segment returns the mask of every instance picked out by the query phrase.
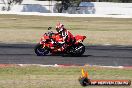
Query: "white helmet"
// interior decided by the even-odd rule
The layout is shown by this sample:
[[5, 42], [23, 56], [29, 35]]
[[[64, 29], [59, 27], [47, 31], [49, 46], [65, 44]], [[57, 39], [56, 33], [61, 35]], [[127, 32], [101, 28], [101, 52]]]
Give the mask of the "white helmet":
[[63, 31], [64, 25], [60, 23], [59, 22], [56, 26], [57, 33], [58, 32], [59, 32]]

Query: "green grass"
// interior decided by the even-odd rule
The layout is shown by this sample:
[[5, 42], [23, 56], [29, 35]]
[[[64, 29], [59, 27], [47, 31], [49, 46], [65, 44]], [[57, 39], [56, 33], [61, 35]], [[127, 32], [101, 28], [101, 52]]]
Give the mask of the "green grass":
[[132, 23], [132, 19], [128, 18], [124, 19], [126, 18], [121, 19], [117, 18], [91, 18], [87, 17], [83, 18], [79, 18], [63, 17], [50, 17], [34, 16], [26, 16], [10, 15], [1, 15], [0, 18], [0, 28], [4, 28], [19, 29], [17, 30], [22, 29], [32, 29], [43, 30], [47, 29], [47, 27], [51, 26], [55, 27], [55, 26], [57, 22], [61, 22], [65, 24], [67, 28], [71, 29], [72, 30], [82, 30], [95, 31], [99, 30], [97, 31], [127, 31], [125, 30], [130, 31], [132, 31], [131, 25]]
[[[26, 66], [28, 67], [14, 67], [0, 68], [0, 88], [36, 88], [68, 88], [66, 87], [73, 88], [84, 88], [79, 84], [78, 79], [81, 74], [81, 69], [82, 67], [46, 67], [30, 66]], [[88, 71], [91, 79], [128, 79], [132, 80], [132, 70], [130, 69], [114, 69], [108, 68], [110, 69], [95, 67], [91, 67], [87, 66], [89, 67], [84, 67], [86, 71]], [[131, 88], [132, 86], [95, 86], [92, 86], [90, 87], [87, 88]]]
[[61, 22], [66, 25], [64, 26], [67, 28], [75, 35], [79, 34], [82, 35], [86, 35], [87, 37], [87, 39], [83, 42], [86, 44], [93, 44], [95, 45], [100, 44], [100, 45], [104, 44], [123, 45], [132, 45], [132, 19], [130, 18], [91, 18], [87, 17], [83, 18], [62, 17], [53, 17], [35, 16], [29, 16], [11, 15], [0, 15], [0, 42], [5, 43], [37, 43], [42, 35], [46, 32], [48, 27], [51, 26], [53, 27], [53, 31], [55, 32], [55, 26], [57, 22]]

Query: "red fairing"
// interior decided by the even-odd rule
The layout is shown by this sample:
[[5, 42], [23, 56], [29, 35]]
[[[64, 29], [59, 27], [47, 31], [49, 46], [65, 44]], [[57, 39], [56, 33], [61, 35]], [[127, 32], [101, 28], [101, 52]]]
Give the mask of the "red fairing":
[[80, 41], [83, 41], [86, 37], [87, 36], [76, 35], [75, 37], [76, 41], [82, 40]]
[[49, 36], [43, 35], [40, 40], [40, 44], [44, 44], [44, 41], [47, 39], [49, 39]]
[[55, 40], [58, 42], [63, 42], [63, 38], [59, 36], [61, 35], [57, 34], [56, 33]]

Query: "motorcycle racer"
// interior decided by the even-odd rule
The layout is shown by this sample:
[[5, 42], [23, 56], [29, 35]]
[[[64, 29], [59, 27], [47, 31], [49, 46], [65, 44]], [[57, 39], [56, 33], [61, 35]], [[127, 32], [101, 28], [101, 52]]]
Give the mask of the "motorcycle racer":
[[67, 43], [65, 44], [70, 43], [71, 43], [71, 42], [74, 38], [72, 34], [65, 28], [64, 29], [64, 25], [60, 23], [59, 22], [56, 26], [56, 32], [57, 30], [58, 34], [61, 34], [59, 35], [63, 38], [63, 42], [59, 42], [62, 43]]
[[65, 28], [64, 29], [64, 25], [60, 23], [59, 22], [56, 26], [56, 30], [62, 39], [62, 41], [58, 42], [61, 46], [62, 44], [62, 49], [64, 46], [64, 44], [68, 44], [73, 42], [75, 40], [73, 35]]

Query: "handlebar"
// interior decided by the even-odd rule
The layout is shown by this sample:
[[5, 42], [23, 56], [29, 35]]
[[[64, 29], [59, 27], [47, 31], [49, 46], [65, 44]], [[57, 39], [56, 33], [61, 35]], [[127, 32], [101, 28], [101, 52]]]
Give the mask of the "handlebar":
[[48, 27], [48, 30], [52, 29], [52, 27]]

